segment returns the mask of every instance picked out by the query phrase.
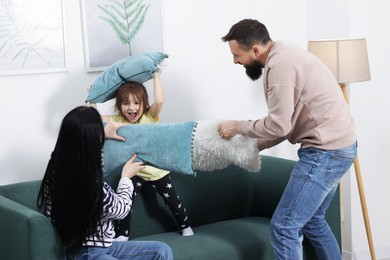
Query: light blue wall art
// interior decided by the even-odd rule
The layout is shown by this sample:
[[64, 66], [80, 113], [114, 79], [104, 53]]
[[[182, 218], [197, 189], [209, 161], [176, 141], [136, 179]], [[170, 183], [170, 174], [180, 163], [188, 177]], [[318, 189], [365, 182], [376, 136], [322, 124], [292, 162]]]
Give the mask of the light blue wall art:
[[63, 4], [61, 0], [0, 0], [0, 75], [50, 72], [62, 70], [66, 69], [64, 31], [63, 20]]
[[100, 71], [119, 60], [128, 56], [145, 52], [163, 52], [161, 16], [161, 5], [160, 0], [103, 0], [99, 1], [93, 0], [82, 0], [83, 30], [86, 67], [86, 71]]

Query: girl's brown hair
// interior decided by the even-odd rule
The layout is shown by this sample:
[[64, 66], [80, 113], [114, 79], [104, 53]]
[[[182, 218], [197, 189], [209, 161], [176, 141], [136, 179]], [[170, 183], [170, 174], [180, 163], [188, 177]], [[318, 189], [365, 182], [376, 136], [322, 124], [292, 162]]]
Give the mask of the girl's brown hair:
[[122, 113], [121, 106], [123, 103], [127, 101], [130, 94], [134, 96], [141, 101], [141, 106], [142, 104], [144, 113], [148, 111], [150, 107], [148, 99], [148, 94], [146, 89], [144, 85], [136, 82], [124, 82], [118, 90], [116, 94], [116, 101], [115, 106], [116, 112], [120, 114], [122, 117], [126, 118], [126, 116]]

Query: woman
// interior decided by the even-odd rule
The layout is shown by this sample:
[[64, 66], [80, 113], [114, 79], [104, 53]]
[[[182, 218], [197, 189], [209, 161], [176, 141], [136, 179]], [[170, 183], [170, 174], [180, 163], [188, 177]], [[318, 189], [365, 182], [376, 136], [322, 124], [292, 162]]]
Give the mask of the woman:
[[132, 156], [123, 167], [116, 194], [108, 184], [103, 181], [102, 172], [102, 151], [105, 137], [119, 139], [116, 135], [117, 125], [109, 123], [104, 129], [100, 114], [95, 108], [80, 106], [69, 112], [63, 119], [56, 145], [48, 164], [41, 186], [38, 197], [38, 205], [49, 218], [58, 232], [63, 242], [66, 252], [78, 259], [118, 259], [117, 255], [121, 259], [173, 259], [172, 252], [169, 246], [162, 242], [146, 241], [136, 241], [118, 242], [114, 241], [115, 234], [112, 220], [124, 218], [130, 210], [132, 202], [131, 197], [134, 188], [130, 178], [145, 167], [141, 162], [134, 162], [136, 155]]

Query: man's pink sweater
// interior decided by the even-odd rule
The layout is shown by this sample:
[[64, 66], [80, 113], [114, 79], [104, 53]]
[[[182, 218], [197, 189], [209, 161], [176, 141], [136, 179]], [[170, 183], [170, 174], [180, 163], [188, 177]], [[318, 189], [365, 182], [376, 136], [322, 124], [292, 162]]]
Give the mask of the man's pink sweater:
[[269, 54], [264, 69], [263, 81], [265, 97], [268, 108], [268, 116], [257, 120], [239, 121], [238, 133], [252, 137], [258, 138], [258, 144], [260, 150], [273, 146], [287, 139], [293, 144], [300, 143], [304, 149], [310, 146], [329, 150], [340, 149], [352, 145], [356, 140], [356, 136], [354, 122], [351, 116], [350, 109], [344, 98], [339, 85], [330, 70], [316, 57], [310, 53], [293, 46], [276, 41]]

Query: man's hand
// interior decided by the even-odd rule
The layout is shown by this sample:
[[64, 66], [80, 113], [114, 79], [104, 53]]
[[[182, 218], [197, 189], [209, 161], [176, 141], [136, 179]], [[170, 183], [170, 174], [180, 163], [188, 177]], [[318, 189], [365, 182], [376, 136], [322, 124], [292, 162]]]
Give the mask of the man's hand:
[[125, 138], [121, 136], [117, 135], [117, 130], [124, 125], [123, 123], [111, 122], [107, 122], [104, 129], [105, 131], [105, 136], [106, 138], [113, 139], [121, 141], [125, 141]]
[[228, 120], [230, 121], [226, 121], [219, 124], [217, 129], [220, 136], [225, 139], [228, 140], [230, 139], [237, 134], [238, 122], [237, 120]]

